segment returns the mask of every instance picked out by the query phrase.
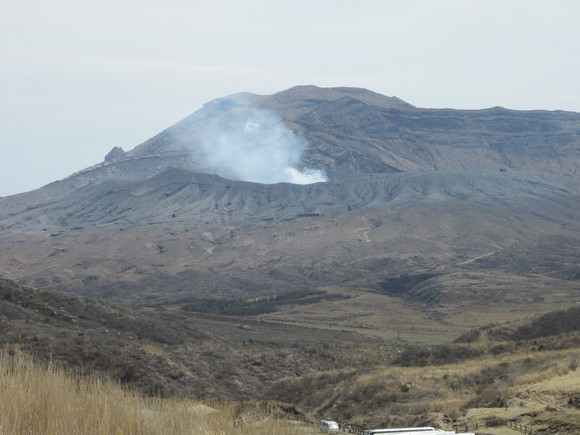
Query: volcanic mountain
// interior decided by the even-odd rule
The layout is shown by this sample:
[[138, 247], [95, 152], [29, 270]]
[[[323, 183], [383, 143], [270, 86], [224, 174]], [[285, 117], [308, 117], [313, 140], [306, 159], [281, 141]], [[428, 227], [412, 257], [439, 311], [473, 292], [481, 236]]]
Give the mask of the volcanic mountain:
[[[571, 112], [518, 111], [496, 108], [480, 110], [425, 109], [363, 89], [300, 86], [269, 96], [238, 94], [211, 101], [198, 111], [130, 151], [114, 148], [101, 163], [32, 192], [0, 198], [0, 271], [3, 276], [36, 286], [140, 305], [180, 305], [212, 299], [261, 299], [301, 291], [325, 291], [349, 303], [365, 292], [437, 309], [449, 321], [461, 311], [487, 311], [490, 303], [514, 304], [510, 310], [555, 309], [579, 300], [580, 258], [580, 114]], [[284, 163], [299, 174], [325, 174], [326, 181], [300, 185], [286, 182], [247, 182], [235, 166], [244, 162], [244, 155], [228, 160], [228, 152], [216, 158], [214, 150], [238, 143], [242, 134], [244, 154], [273, 143], [283, 145], [264, 149], [270, 166], [276, 167], [279, 153], [290, 151]], [[251, 176], [268, 165], [249, 168]], [[292, 306], [278, 309], [281, 319]], [[224, 169], [221, 165], [225, 158], [230, 166]]]

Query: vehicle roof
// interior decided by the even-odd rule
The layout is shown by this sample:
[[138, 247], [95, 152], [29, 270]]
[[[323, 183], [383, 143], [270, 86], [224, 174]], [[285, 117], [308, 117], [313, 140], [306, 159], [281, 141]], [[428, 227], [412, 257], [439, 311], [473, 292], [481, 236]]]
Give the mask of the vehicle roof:
[[417, 427], [415, 428], [404, 428], [382, 429], [373, 429], [368, 431], [371, 433], [396, 433], [402, 435], [406, 433], [425, 432], [436, 432], [435, 428], [431, 427]]

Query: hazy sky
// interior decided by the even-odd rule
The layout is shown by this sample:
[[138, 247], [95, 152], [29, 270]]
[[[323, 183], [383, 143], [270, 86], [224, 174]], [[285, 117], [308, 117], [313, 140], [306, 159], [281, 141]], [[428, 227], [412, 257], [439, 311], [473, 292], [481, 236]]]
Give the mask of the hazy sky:
[[121, 146], [127, 151], [201, 107], [206, 101], [240, 91], [269, 94], [300, 84], [362, 87], [404, 100], [419, 107], [484, 108], [498, 105], [515, 109], [558, 109], [580, 111], [580, 0], [244, 0], [165, 0], [161, 1], [135, 0], [3, 0], [0, 17], [0, 196], [32, 190], [102, 161], [112, 146]]

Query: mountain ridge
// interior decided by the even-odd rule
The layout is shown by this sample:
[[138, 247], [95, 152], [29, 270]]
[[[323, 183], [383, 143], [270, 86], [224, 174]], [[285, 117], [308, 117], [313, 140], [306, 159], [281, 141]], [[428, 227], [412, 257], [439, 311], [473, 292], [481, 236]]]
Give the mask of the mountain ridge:
[[[92, 208], [96, 204], [95, 199], [117, 192], [125, 192], [123, 198], [108, 201], [125, 201], [129, 198], [141, 198], [145, 195], [157, 194], [158, 198], [139, 203], [140, 199], [128, 208], [134, 211], [141, 208], [143, 213], [148, 209], [154, 208], [155, 201], [162, 201], [185, 190], [194, 203], [211, 201], [206, 211], [214, 210], [218, 215], [247, 210], [253, 217], [290, 218], [309, 213], [333, 215], [358, 208], [381, 207], [391, 202], [401, 204], [426, 200], [442, 202], [445, 198], [467, 200], [474, 202], [500, 202], [506, 191], [515, 188], [509, 183], [517, 183], [519, 196], [510, 201], [521, 200], [524, 195], [555, 201], [560, 194], [576, 196], [580, 193], [580, 181], [573, 177], [553, 174], [542, 174], [479, 172], [441, 172], [435, 171], [427, 173], [373, 174], [338, 176], [327, 182], [302, 186], [289, 183], [265, 184], [246, 182], [237, 182], [213, 175], [172, 167], [150, 178], [135, 182], [113, 178], [94, 187], [89, 184], [81, 188], [82, 191], [68, 200], [73, 207], [88, 202]], [[30, 220], [20, 217], [10, 220], [5, 215], [2, 228], [7, 232], [12, 228], [21, 232]], [[75, 213], [67, 210], [67, 215], [55, 219], [62, 230], [82, 224], [84, 217], [74, 222]], [[282, 211], [296, 201], [301, 203], [294, 212]], [[40, 203], [28, 206], [33, 214], [43, 207]], [[52, 199], [46, 199], [47, 206], [56, 209]], [[103, 218], [111, 213], [103, 210]], [[31, 230], [41, 231], [40, 226]], [[152, 224], [145, 219], [144, 224]], [[10, 203], [7, 197], [3, 202]]]
[[418, 108], [395, 97], [387, 97], [361, 88], [319, 88], [315, 86], [299, 86], [271, 95], [235, 94], [210, 101], [197, 111], [129, 151], [116, 147], [101, 162], [45, 187], [47, 191], [66, 191], [107, 178], [135, 180], [147, 178], [172, 167], [202, 171], [197, 163], [199, 135], [206, 124], [231, 115], [232, 110], [244, 111], [254, 107], [273, 111], [290, 130], [310, 144], [302, 157], [301, 165], [323, 170], [330, 176], [362, 173], [482, 170], [493, 171], [502, 170], [561, 173], [579, 177], [580, 170], [580, 114], [575, 112], [535, 110], [519, 111], [496, 107], [476, 110], [432, 109]]

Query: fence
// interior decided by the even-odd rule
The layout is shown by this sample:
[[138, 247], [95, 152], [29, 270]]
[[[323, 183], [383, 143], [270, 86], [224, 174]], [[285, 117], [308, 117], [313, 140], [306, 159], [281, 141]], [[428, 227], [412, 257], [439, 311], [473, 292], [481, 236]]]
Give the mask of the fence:
[[474, 431], [483, 428], [493, 427], [504, 426], [517, 430], [527, 435], [541, 435], [540, 432], [534, 430], [529, 426], [517, 422], [511, 421], [507, 421], [499, 419], [495, 419], [491, 420], [487, 420], [481, 423], [477, 423], [473, 425], [464, 425], [465, 432]]
[[363, 425], [351, 423], [340, 426], [342, 427], [340, 428], [344, 430], [345, 430], [349, 433], [356, 435], [363, 435], [364, 431], [367, 427]]
[[522, 432], [525, 434], [534, 435], [540, 435], [540, 433], [532, 429], [528, 426], [515, 422], [508, 421], [506, 424], [509, 427], [513, 428]]

